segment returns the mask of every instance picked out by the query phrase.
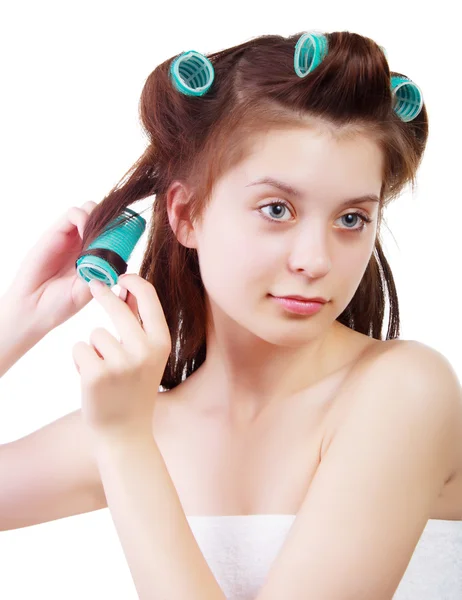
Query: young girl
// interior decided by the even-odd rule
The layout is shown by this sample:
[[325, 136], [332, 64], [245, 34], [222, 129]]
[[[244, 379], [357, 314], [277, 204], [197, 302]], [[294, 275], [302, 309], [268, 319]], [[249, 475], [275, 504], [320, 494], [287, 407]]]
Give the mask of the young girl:
[[[462, 418], [460, 381], [441, 353], [419, 342], [399, 339], [398, 301], [393, 276], [379, 240], [384, 208], [414, 181], [427, 142], [428, 124], [425, 103], [411, 120], [404, 117], [391, 86], [391, 73], [382, 48], [369, 38], [345, 31], [327, 34], [267, 35], [208, 56], [214, 75], [210, 88], [194, 96], [190, 77], [194, 64], [177, 63], [181, 86], [173, 76], [173, 58], [159, 65], [146, 80], [139, 109], [151, 143], [124, 180], [100, 202], [72, 208], [34, 247], [1, 302], [0, 371], [2, 375], [43, 337], [86, 306], [93, 296], [85, 281], [76, 275], [75, 262], [113, 219], [134, 203], [154, 194], [151, 228], [139, 275], [126, 275], [127, 301], [95, 293], [95, 298], [121, 318], [127, 305], [139, 324], [130, 321], [133, 331], [148, 333], [153, 307], [161, 306], [171, 340], [148, 422], [154, 444], [137, 445], [131, 439], [98, 455], [79, 409], [29, 436], [1, 447], [0, 496], [0, 528], [5, 531], [107, 507], [111, 510], [140, 598], [328, 599], [459, 598], [462, 567], [449, 553], [462, 521]], [[72, 465], [63, 472], [34, 458], [57, 438], [73, 440]], [[44, 470], [44, 481], [60, 480], [60, 487], [31, 487], [27, 469]], [[424, 558], [429, 552], [442, 562], [437, 581], [429, 579]], [[101, 330], [90, 339], [96, 354], [104, 360], [105, 338]], [[381, 334], [388, 294], [389, 322], [385, 339]], [[319, 64], [302, 70], [317, 55]]]

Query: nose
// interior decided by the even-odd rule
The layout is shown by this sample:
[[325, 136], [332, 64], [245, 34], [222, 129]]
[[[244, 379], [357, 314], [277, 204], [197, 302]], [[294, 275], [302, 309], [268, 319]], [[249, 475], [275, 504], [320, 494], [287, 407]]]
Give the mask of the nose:
[[332, 262], [330, 253], [329, 240], [326, 229], [320, 226], [315, 227], [311, 227], [308, 232], [305, 228], [296, 238], [291, 249], [289, 260], [290, 269], [295, 272], [304, 272], [312, 278], [318, 278], [323, 276], [330, 271]]

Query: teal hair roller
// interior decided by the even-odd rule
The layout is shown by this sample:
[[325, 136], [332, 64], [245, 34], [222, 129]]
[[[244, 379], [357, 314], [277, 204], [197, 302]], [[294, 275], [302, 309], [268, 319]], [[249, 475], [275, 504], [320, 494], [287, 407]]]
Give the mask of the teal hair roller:
[[299, 39], [296, 45], [294, 55], [294, 67], [295, 71], [299, 77], [303, 78], [315, 69], [322, 61], [328, 53], [328, 40], [321, 32], [310, 31], [302, 35]]
[[127, 263], [134, 249], [146, 227], [146, 220], [130, 208], [125, 208], [122, 214], [109, 224], [105, 231], [92, 242], [76, 261], [77, 274], [82, 279], [87, 282], [93, 279], [98, 279], [110, 287], [116, 284], [120, 275], [127, 271]]
[[170, 74], [175, 86], [177, 90], [186, 95], [193, 96], [202, 96], [209, 90], [214, 80], [214, 69], [212, 64], [207, 57], [193, 50], [190, 50], [179, 55], [172, 63], [170, 69]]
[[405, 122], [411, 121], [418, 116], [422, 109], [423, 105], [423, 96], [419, 87], [407, 77], [403, 76], [391, 76], [391, 85], [395, 100], [395, 104], [394, 109], [397, 115]]
[[[326, 35], [321, 32], [315, 31], [310, 31], [301, 35], [295, 47], [294, 56], [294, 69], [297, 75], [302, 78], [312, 72], [322, 61], [328, 55], [328, 41]], [[393, 109], [397, 115], [402, 121], [407, 122], [411, 121], [417, 117], [421, 111], [423, 106], [423, 95], [419, 87], [407, 77], [403, 76], [391, 76], [391, 88], [394, 99]], [[387, 54], [385, 48], [380, 46], [386, 58]]]

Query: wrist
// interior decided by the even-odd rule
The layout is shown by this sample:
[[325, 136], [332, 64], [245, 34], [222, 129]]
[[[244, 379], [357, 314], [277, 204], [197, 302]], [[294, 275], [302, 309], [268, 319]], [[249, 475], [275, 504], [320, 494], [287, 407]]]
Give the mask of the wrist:
[[0, 377], [6, 373], [11, 367], [46, 335], [46, 332], [40, 332], [33, 326], [33, 322], [27, 317], [27, 311], [22, 311], [19, 305], [14, 305], [8, 298], [2, 297], [0, 300]]

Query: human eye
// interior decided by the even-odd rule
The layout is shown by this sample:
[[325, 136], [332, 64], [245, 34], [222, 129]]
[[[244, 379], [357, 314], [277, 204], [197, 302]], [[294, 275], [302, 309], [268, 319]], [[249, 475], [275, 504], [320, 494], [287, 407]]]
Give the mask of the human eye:
[[341, 219], [348, 216], [352, 216], [359, 217], [361, 220], [361, 226], [353, 229], [349, 227], [346, 228], [347, 231], [355, 232], [359, 233], [363, 231], [372, 220], [369, 216], [359, 211], [354, 211], [356, 212], [350, 212], [343, 215], [339, 218]]
[[[259, 210], [262, 211], [262, 209], [275, 206], [281, 206], [290, 211], [287, 203], [283, 201], [279, 200], [280, 201], [270, 203], [260, 207]], [[262, 213], [263, 218], [264, 218], [269, 221], [281, 221], [281, 219], [277, 219], [269, 218], [264, 214], [266, 213]]]
[[[353, 211], [355, 212], [350, 212], [343, 215], [339, 218], [341, 219], [352, 215], [361, 219], [361, 226], [356, 228], [346, 227], [344, 231], [359, 232], [364, 230], [368, 223], [372, 223], [372, 219], [366, 214], [359, 211]], [[277, 202], [273, 202], [260, 207], [259, 210], [261, 211], [265, 208], [271, 208], [274, 206], [281, 206], [291, 212], [288, 205], [285, 201], [279, 200]], [[265, 213], [261, 212], [262, 215], [266, 220], [274, 222], [288, 222], [281, 219], [277, 219], [268, 217]]]

